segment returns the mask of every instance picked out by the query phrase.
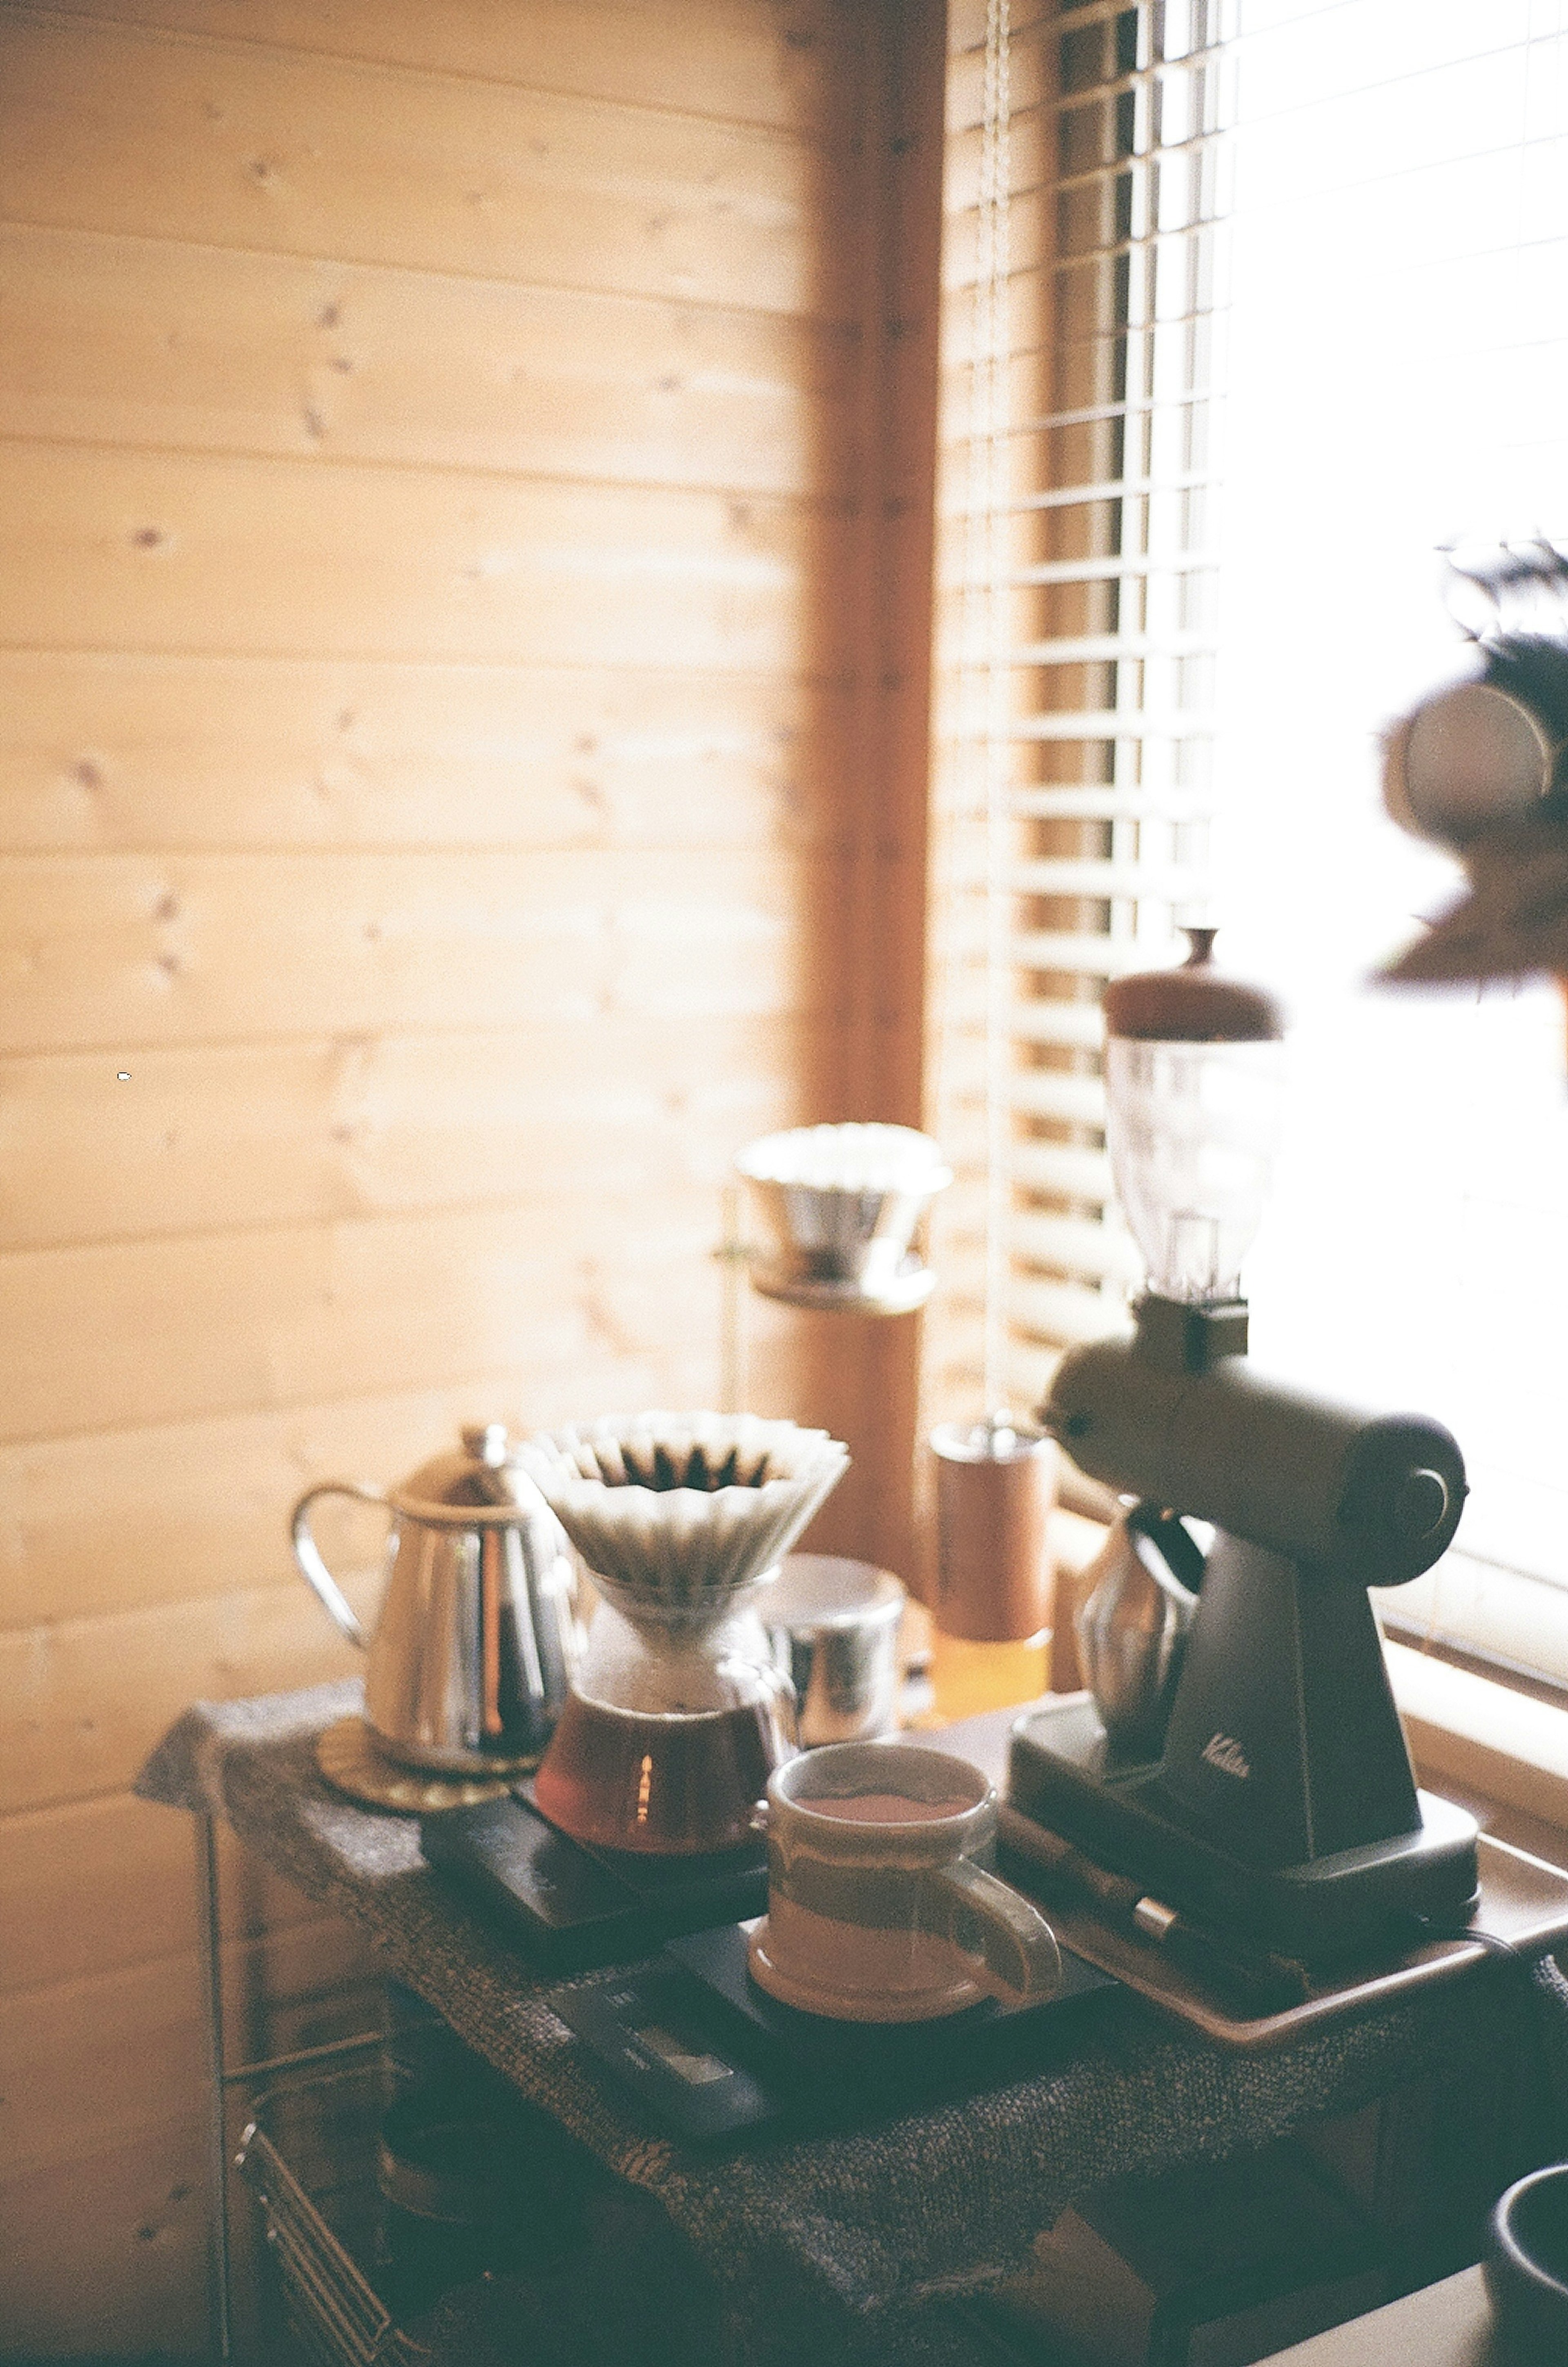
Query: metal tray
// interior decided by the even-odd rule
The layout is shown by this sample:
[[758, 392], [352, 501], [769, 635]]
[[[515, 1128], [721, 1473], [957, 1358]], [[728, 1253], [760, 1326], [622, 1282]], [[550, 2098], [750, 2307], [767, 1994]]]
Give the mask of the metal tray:
[[[1206, 1985], [1178, 1966], [1154, 1943], [1116, 1929], [1030, 1875], [1028, 1820], [1004, 1807], [1001, 1822], [1002, 1847], [1012, 1852], [1010, 1872], [1045, 1908], [1060, 1940], [1088, 1960], [1220, 2045], [1246, 2052], [1262, 2052], [1297, 2040], [1317, 2024], [1394, 2001], [1411, 1990], [1454, 1978], [1484, 1961], [1490, 1951], [1485, 1940], [1436, 1940], [1380, 1967], [1315, 1985], [1306, 1996], [1277, 2010], [1247, 2016], [1225, 2008]], [[1471, 1927], [1532, 1956], [1568, 1940], [1568, 1878], [1558, 1869], [1483, 1833], [1480, 1838], [1481, 1897]]]
[[[1409, 1991], [1458, 1977], [1486, 1960], [1487, 1938], [1437, 1939], [1374, 1969], [1323, 1982], [1296, 2002], [1250, 2015], [1236, 2010], [1150, 1941], [1110, 1925], [1089, 1906], [1052, 1886], [1048, 1872], [1032, 1862], [1032, 1822], [1004, 1803], [999, 1815], [998, 1838], [1009, 1874], [1045, 1909], [1061, 1941], [1088, 1961], [1221, 2046], [1260, 2053], [1291, 2043], [1324, 2022], [1390, 2003]], [[1568, 1873], [1483, 1832], [1479, 1844], [1481, 1896], [1470, 1927], [1529, 1956], [1555, 1949], [1568, 1939]], [[1005, 1792], [1009, 1737], [1021, 1709], [1009, 1708], [923, 1734], [920, 1741], [977, 1763]]]

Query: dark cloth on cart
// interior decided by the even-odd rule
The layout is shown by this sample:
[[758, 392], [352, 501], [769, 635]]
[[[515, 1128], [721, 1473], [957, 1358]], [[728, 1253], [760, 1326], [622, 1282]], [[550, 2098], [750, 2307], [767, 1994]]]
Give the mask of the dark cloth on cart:
[[1226, 2053], [1123, 1995], [1056, 2069], [845, 2134], [773, 2137], [718, 2160], [648, 2134], [541, 1998], [555, 1985], [424, 1863], [414, 1819], [374, 1812], [333, 1793], [316, 1768], [315, 1739], [325, 1725], [360, 1706], [353, 1682], [189, 1709], [147, 1762], [136, 1785], [141, 1797], [221, 1818], [275, 1870], [367, 1931], [389, 1974], [423, 1995], [464, 2040], [622, 2177], [656, 2196], [748, 2327], [748, 2355], [761, 2366], [896, 2359], [910, 2367], [971, 2367], [976, 2352], [943, 2298], [984, 2293], [1026, 2262], [1032, 2240], [1071, 2201], [1108, 2180], [1254, 2147], [1418, 2081], [1435, 2082], [1461, 2126], [1483, 2100], [1516, 2099], [1522, 2127], [1551, 2107], [1559, 2145], [1568, 2141], [1568, 1985], [1554, 1969], [1490, 1962], [1461, 1979], [1407, 1993], [1397, 2004], [1327, 2024], [1269, 2054]]

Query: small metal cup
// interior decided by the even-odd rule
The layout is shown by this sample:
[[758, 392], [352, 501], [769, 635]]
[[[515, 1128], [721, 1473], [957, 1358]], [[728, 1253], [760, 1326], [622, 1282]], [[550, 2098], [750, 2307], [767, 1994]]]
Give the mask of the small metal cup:
[[785, 1557], [776, 1580], [757, 1601], [777, 1667], [790, 1677], [797, 1694], [799, 1739], [805, 1749], [831, 1742], [872, 1739], [897, 1730], [902, 1675], [897, 1639], [907, 1591], [892, 1573], [866, 1563], [843, 1557], [805, 1554]]
[[886, 1315], [906, 1313], [925, 1302], [935, 1277], [911, 1245], [917, 1226], [933, 1198], [953, 1181], [935, 1141], [913, 1129], [889, 1125], [851, 1123], [795, 1129], [761, 1138], [737, 1155], [736, 1170], [749, 1184], [773, 1239], [770, 1249], [752, 1259], [750, 1282], [762, 1295], [803, 1307]]

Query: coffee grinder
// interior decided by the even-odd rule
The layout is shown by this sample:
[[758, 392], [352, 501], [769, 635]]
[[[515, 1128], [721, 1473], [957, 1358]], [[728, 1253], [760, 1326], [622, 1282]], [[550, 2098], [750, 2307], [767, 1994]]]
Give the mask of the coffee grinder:
[[1371, 1415], [1261, 1376], [1247, 1361], [1247, 1313], [1238, 1273], [1260, 1213], [1279, 1093], [1280, 1014], [1269, 997], [1215, 970], [1211, 931], [1189, 931], [1193, 951], [1183, 968], [1124, 978], [1107, 990], [1108, 1144], [1119, 1195], [1149, 1268], [1132, 1337], [1093, 1342], [1064, 1357], [1041, 1419], [1083, 1471], [1148, 1510], [1145, 1531], [1156, 1541], [1177, 1514], [1214, 1527], [1165, 1729], [1134, 1754], [1111, 1741], [1092, 1699], [1073, 1698], [1022, 1717], [1011, 1740], [1009, 1791], [1014, 1807], [1211, 1931], [1320, 1967], [1371, 1960], [1465, 1923], [1477, 1894], [1476, 1826], [1460, 1808], [1417, 1790], [1366, 1590], [1408, 1582], [1434, 1563], [1454, 1536], [1466, 1490], [1461, 1450], [1443, 1425], [1419, 1415]]

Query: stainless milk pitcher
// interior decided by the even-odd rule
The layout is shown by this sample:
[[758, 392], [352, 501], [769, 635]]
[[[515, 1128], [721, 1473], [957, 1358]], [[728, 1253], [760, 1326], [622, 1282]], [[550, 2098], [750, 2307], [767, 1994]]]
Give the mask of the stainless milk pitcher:
[[[532, 1482], [513, 1463], [503, 1424], [465, 1427], [461, 1452], [437, 1456], [388, 1492], [343, 1480], [321, 1483], [302, 1495], [292, 1514], [292, 1546], [302, 1573], [342, 1633], [367, 1650], [366, 1719], [378, 1745], [400, 1763], [453, 1773], [497, 1774], [533, 1766], [548, 1739], [566, 1695], [578, 1645], [575, 1569], [565, 1534]], [[369, 1638], [321, 1557], [309, 1525], [312, 1505], [332, 1494], [387, 1507], [394, 1519], [388, 1549], [389, 1575], [373, 1636]]]
[[1074, 1619], [1079, 1659], [1103, 1724], [1118, 1753], [1134, 1760], [1158, 1760], [1203, 1572], [1204, 1553], [1178, 1516], [1156, 1505], [1137, 1503], [1119, 1515], [1100, 1555], [1084, 1574], [1093, 1586]]

